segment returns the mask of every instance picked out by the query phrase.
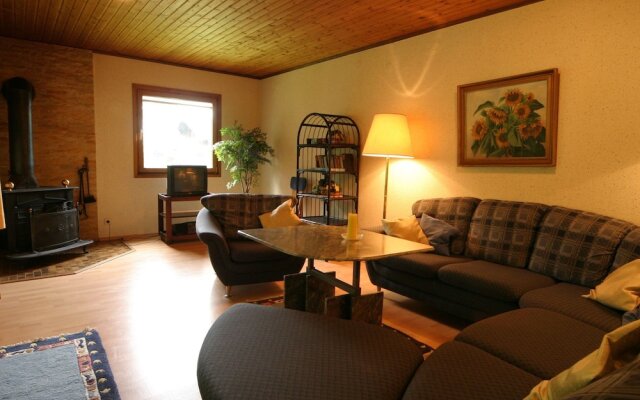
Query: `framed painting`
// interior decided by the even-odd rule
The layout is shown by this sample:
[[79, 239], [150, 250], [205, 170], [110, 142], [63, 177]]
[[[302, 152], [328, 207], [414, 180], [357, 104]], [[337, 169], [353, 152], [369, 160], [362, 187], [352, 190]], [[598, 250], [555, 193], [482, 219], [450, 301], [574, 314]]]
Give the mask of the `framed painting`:
[[554, 166], [556, 162], [559, 75], [556, 68], [542, 71], [476, 83], [467, 84], [458, 86], [458, 166]]

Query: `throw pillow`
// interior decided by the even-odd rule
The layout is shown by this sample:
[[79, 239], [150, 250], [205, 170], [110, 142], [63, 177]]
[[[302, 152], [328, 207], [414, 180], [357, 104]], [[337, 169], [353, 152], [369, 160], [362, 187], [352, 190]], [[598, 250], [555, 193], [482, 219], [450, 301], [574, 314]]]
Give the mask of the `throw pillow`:
[[397, 220], [382, 220], [383, 228], [386, 234], [392, 236], [404, 239], [429, 245], [429, 241], [423, 232], [415, 216], [411, 216], [406, 218], [401, 218]]
[[605, 335], [602, 340], [600, 347], [592, 353], [577, 362], [572, 366], [549, 380], [543, 380], [533, 388], [525, 400], [546, 400], [561, 399], [585, 387], [596, 380], [630, 363], [637, 356], [640, 345], [640, 320], [625, 325]]
[[640, 292], [640, 259], [636, 259], [618, 268], [607, 276], [604, 281], [591, 290], [589, 294], [584, 296], [612, 308], [623, 311], [629, 311], [636, 307], [638, 300], [638, 296], [637, 292]]
[[267, 212], [258, 216], [263, 228], [270, 228], [292, 226], [301, 224], [300, 218], [295, 214], [293, 209], [291, 206], [291, 201], [287, 200], [271, 212]]
[[635, 361], [620, 369], [597, 380], [566, 398], [563, 400], [588, 400], [623, 399], [638, 398], [638, 382], [640, 382], [640, 356]]
[[455, 227], [441, 220], [432, 217], [426, 214], [423, 214], [420, 220], [420, 227], [428, 238], [429, 242], [434, 248], [437, 254], [448, 256], [450, 255], [450, 250], [449, 245], [452, 240], [460, 234], [460, 231]]

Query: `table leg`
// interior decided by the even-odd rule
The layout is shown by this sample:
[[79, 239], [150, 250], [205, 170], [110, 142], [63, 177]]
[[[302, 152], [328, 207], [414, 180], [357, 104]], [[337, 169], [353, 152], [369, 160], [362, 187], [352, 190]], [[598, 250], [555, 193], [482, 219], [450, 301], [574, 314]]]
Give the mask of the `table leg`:
[[307, 293], [306, 289], [307, 275], [306, 273], [300, 273], [296, 274], [284, 275], [284, 307], [301, 311], [305, 311], [306, 307], [306, 301]]
[[360, 261], [354, 259], [353, 264], [353, 273], [352, 286], [355, 288], [359, 289], [360, 285], [360, 272], [361, 268]]
[[363, 321], [369, 323], [380, 325], [382, 321], [383, 299], [385, 295], [381, 292], [373, 293], [355, 297], [351, 297], [351, 320]]
[[[353, 261], [353, 280], [351, 285], [346, 282], [336, 279], [335, 272], [325, 272], [315, 269], [313, 259], [308, 259], [306, 272], [284, 276], [285, 296], [285, 308], [318, 313], [340, 318], [357, 320], [375, 324], [381, 324], [383, 300], [384, 294], [380, 292], [361, 296], [360, 281], [361, 261]], [[345, 290], [347, 294], [335, 296], [335, 287]]]
[[308, 258], [307, 261], [307, 266], [306, 271], [308, 272], [314, 269], [314, 259], [310, 258]]
[[[335, 296], [335, 286], [322, 280], [318, 279], [312, 275], [307, 275], [306, 284], [306, 298], [305, 311], [324, 315], [325, 312], [325, 300]], [[335, 272], [325, 272], [325, 276], [335, 278]]]
[[328, 298], [326, 300], [326, 315], [339, 318], [361, 321], [378, 325], [382, 324], [383, 293], [373, 293], [359, 296], [355, 296], [347, 294]]

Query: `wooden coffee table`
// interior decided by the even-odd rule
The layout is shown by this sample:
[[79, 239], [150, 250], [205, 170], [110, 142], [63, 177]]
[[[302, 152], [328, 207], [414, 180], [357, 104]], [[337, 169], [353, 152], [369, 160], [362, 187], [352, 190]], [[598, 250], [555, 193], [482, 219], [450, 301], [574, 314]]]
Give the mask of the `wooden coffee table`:
[[[434, 247], [369, 231], [361, 231], [363, 237], [359, 240], [344, 240], [341, 235], [346, 233], [346, 227], [306, 224], [292, 227], [242, 230], [237, 233], [243, 236], [285, 253], [308, 259], [306, 272], [285, 276], [285, 307], [299, 310], [325, 314], [348, 319], [362, 320], [372, 323], [381, 323], [383, 293], [379, 292], [365, 295], [361, 295], [360, 280], [361, 261], [379, 259], [392, 256], [431, 251]], [[313, 262], [317, 259], [328, 261], [353, 261], [353, 274], [352, 283], [337, 279], [334, 272], [325, 273], [316, 269]], [[335, 287], [345, 290], [346, 295], [335, 296]]]

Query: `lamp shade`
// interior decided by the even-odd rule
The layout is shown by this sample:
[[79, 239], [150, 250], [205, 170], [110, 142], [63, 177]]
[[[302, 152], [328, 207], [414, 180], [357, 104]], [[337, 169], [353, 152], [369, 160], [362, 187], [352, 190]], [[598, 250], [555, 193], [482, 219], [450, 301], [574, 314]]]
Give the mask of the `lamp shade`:
[[374, 118], [366, 140], [362, 154], [368, 156], [394, 158], [413, 158], [413, 154], [410, 135], [406, 116], [399, 114], [375, 114]]

